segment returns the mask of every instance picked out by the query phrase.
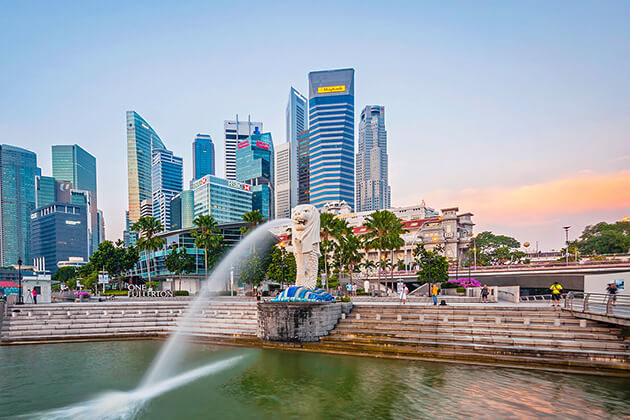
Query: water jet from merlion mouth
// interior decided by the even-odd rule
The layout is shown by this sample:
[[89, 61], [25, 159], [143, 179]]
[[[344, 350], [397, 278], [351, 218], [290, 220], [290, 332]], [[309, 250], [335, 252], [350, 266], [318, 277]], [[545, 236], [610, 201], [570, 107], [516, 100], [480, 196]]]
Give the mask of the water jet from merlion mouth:
[[186, 351], [187, 344], [186, 335], [193, 332], [195, 318], [212, 297], [212, 293], [221, 291], [230, 275], [230, 271], [235, 267], [255, 249], [266, 249], [273, 243], [275, 238], [268, 230], [291, 223], [292, 219], [277, 219], [265, 223], [250, 232], [223, 258], [201, 286], [198, 296], [192, 301], [186, 312], [180, 319], [175, 330], [169, 337], [167, 341], [162, 347], [157, 356], [149, 368], [140, 386], [147, 386], [174, 375], [178, 363]]

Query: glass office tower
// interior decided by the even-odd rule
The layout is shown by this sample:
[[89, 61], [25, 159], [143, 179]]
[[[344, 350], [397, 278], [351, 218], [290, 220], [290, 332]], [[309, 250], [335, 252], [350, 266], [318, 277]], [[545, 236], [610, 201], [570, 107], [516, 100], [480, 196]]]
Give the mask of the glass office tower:
[[385, 129], [385, 112], [383, 106], [373, 105], [367, 105], [360, 114], [358, 145], [358, 151], [356, 157], [356, 212], [381, 210], [390, 208], [390, 189], [388, 181], [387, 133]]
[[128, 191], [129, 221], [132, 226], [141, 216], [141, 202], [144, 200], [152, 200], [152, 178], [151, 174], [152, 162], [152, 149], [166, 149], [165, 145], [157, 134], [141, 116], [134, 111], [127, 111], [126, 116], [127, 138]]
[[171, 200], [183, 190], [183, 159], [174, 155], [172, 152], [164, 149], [153, 149], [152, 176], [152, 193], [153, 197], [152, 206], [152, 215], [163, 224], [165, 230], [171, 229]]
[[231, 180], [236, 180], [236, 152], [238, 143], [243, 141], [256, 131], [261, 132], [263, 129], [263, 122], [253, 122], [249, 116], [247, 121], [239, 120], [238, 115], [236, 115], [236, 120], [228, 120], [224, 121], [224, 127], [225, 145], [224, 149], [225, 159], [225, 178]]
[[218, 224], [242, 221], [243, 214], [252, 210], [252, 189], [250, 185], [209, 175], [196, 180], [193, 184], [194, 198], [194, 218], [201, 215], [211, 215]]
[[70, 182], [74, 190], [86, 191], [90, 193], [88, 212], [89, 238], [90, 254], [96, 250], [100, 241], [98, 223], [97, 182], [96, 158], [84, 149], [76, 144], [73, 145], [52, 145], [52, 162], [53, 176], [57, 182]]
[[35, 210], [36, 202], [36, 193], [35, 180], [37, 172], [37, 158], [35, 153], [18, 147], [4, 144], [0, 146], [0, 266], [17, 265], [18, 259], [22, 260], [23, 264], [31, 265], [32, 261], [31, 254], [31, 227], [30, 223], [31, 213]]
[[286, 141], [290, 143], [290, 166], [288, 175], [290, 186], [289, 194], [290, 204], [290, 208], [294, 207], [298, 204], [299, 198], [298, 148], [299, 148], [298, 138], [300, 133], [307, 129], [308, 125], [307, 118], [307, 99], [299, 92], [295, 88], [291, 87], [286, 110]]
[[328, 201], [345, 201], [350, 207], [354, 208], [355, 187], [354, 172], [354, 69], [341, 69], [339, 70], [318, 71], [309, 73], [309, 118], [310, 156], [310, 203], [321, 209]]
[[196, 180], [208, 174], [215, 175], [215, 149], [210, 135], [204, 134], [197, 134], [192, 144], [193, 166], [193, 180]]
[[56, 201], [56, 191], [57, 187], [56, 182], [54, 177], [46, 176], [36, 176], [36, 208], [42, 207], [52, 203]]
[[57, 270], [59, 261], [67, 261], [72, 257], [78, 257], [88, 261], [88, 213], [86, 204], [53, 203], [38, 209], [32, 213], [31, 221], [32, 225], [32, 254], [35, 266], [40, 270], [44, 269], [53, 273]]
[[271, 133], [260, 133], [256, 132], [237, 145], [236, 158], [236, 175], [237, 181], [251, 185], [252, 197], [253, 202], [252, 206], [253, 210], [259, 210], [265, 219], [274, 219], [274, 205], [273, 201], [274, 193], [274, 164], [273, 160], [274, 154]]
[[298, 133], [298, 156], [297, 160], [298, 172], [298, 204], [310, 204], [310, 178], [309, 155], [309, 149], [310, 145], [309, 136], [309, 131], [307, 130]]

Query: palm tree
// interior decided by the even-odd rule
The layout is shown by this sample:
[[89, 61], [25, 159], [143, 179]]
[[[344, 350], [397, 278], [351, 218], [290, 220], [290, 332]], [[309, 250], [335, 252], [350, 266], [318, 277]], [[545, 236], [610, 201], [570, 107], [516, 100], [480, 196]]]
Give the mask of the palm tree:
[[345, 235], [341, 237], [339, 241], [341, 266], [347, 268], [349, 274], [350, 282], [352, 284], [352, 274], [361, 264], [362, 255], [360, 251], [361, 247], [361, 242], [359, 238], [353, 234], [351, 229], [348, 229]]
[[[364, 225], [369, 231], [363, 235], [363, 242], [367, 253], [371, 249], [377, 250], [379, 264], [381, 261], [381, 252], [392, 251], [402, 246], [404, 242], [401, 237], [403, 230], [400, 219], [396, 215], [389, 211], [385, 210], [378, 210], [367, 217]], [[380, 267], [377, 275], [380, 286]]]
[[131, 228], [131, 230], [137, 232], [140, 236], [136, 244], [139, 249], [147, 252], [147, 266], [149, 281], [149, 285], [151, 285], [151, 266], [150, 262], [151, 258], [151, 253], [163, 248], [165, 244], [165, 239], [154, 235], [164, 231], [164, 225], [154, 217], [146, 216], [140, 218]]
[[321, 249], [322, 255], [324, 258], [324, 266], [326, 281], [325, 289], [328, 289], [328, 257], [333, 250], [335, 245], [332, 239], [334, 237], [339, 226], [333, 214], [329, 213], [322, 213], [320, 216], [320, 229]]
[[264, 222], [264, 218], [262, 214], [259, 210], [252, 210], [254, 211], [247, 212], [242, 215], [242, 219], [248, 224], [240, 228], [241, 234], [244, 236], [256, 227]]
[[191, 235], [195, 240], [196, 247], [204, 249], [204, 264], [206, 277], [208, 274], [208, 250], [211, 249], [218, 251], [221, 246], [224, 237], [218, 233], [217, 223], [211, 215], [201, 215], [193, 220], [193, 223], [197, 228], [191, 231]]

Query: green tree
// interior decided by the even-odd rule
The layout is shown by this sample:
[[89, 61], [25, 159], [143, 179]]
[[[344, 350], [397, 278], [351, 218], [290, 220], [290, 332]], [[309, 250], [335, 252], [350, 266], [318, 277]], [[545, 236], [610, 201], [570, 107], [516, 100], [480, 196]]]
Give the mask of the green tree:
[[151, 282], [151, 259], [154, 252], [164, 247], [165, 243], [165, 239], [161, 237], [155, 236], [160, 232], [164, 231], [164, 227], [160, 221], [153, 217], [146, 216], [140, 218], [131, 228], [132, 231], [137, 232], [140, 236], [136, 244], [139, 249], [147, 253], [147, 264], [149, 283]]
[[224, 250], [224, 237], [219, 232], [217, 223], [211, 215], [200, 215], [192, 221], [196, 227], [191, 233], [191, 235], [195, 240], [195, 246], [204, 250], [204, 264], [206, 276], [208, 275], [209, 264], [208, 263], [208, 257], [209, 251], [212, 251], [211, 256], [210, 267], [213, 267], [216, 262], [218, 261]]
[[182, 274], [185, 273], [189, 273], [195, 270], [195, 261], [193, 256], [188, 254], [185, 248], [178, 248], [175, 243], [165, 259], [165, 265], [168, 270], [179, 277], [179, 286], [177, 290], [181, 290]]
[[112, 278], [118, 278], [133, 268], [139, 260], [138, 249], [133, 246], [126, 248], [123, 242], [119, 240], [114, 244], [110, 241], [104, 241], [99, 244], [98, 249], [94, 252], [90, 258], [90, 262], [82, 272], [85, 274], [99, 271], [104, 269]]
[[240, 229], [242, 235], [244, 236], [256, 227], [264, 222], [264, 218], [262, 214], [259, 210], [252, 210], [254, 211], [247, 212], [242, 215], [242, 219], [246, 222], [246, 226], [242, 226]]
[[611, 224], [601, 222], [595, 225], [590, 226], [586, 226], [579, 239], [570, 243], [570, 245], [576, 246], [581, 254], [597, 254], [628, 253], [630, 250], [630, 221], [621, 221]]
[[[503, 235], [495, 235], [491, 232], [485, 231], [478, 234], [471, 243], [476, 249], [476, 255], [477, 265], [494, 265], [512, 262], [512, 254], [520, 248], [521, 244], [515, 239], [511, 237]], [[474, 258], [475, 248], [469, 248], [467, 258], [467, 265], [470, 265]]]
[[293, 254], [286, 251], [285, 246], [274, 246], [270, 256], [270, 262], [267, 268], [266, 273], [268, 279], [280, 283], [295, 283], [296, 277], [296, 262]]
[[349, 275], [350, 282], [352, 283], [352, 276], [354, 272], [358, 272], [361, 266], [361, 262], [363, 257], [360, 251], [362, 247], [362, 244], [359, 238], [352, 233], [352, 229], [347, 229], [343, 235], [339, 236], [338, 241], [340, 267], [340, 271], [346, 271]]
[[427, 250], [423, 244], [418, 244], [413, 252], [415, 262], [418, 267], [418, 279], [421, 284], [428, 282], [441, 283], [448, 280], [448, 270], [449, 264], [447, 258], [443, 255], [443, 248], [439, 245], [434, 248], [434, 250]]
[[53, 282], [65, 283], [66, 284], [74, 282], [76, 277], [76, 268], [71, 266], [68, 266], [60, 268], [53, 274], [51, 278]]
[[[367, 217], [364, 225], [369, 231], [362, 236], [364, 246], [367, 251], [374, 249], [378, 252], [377, 258], [380, 264], [382, 260], [381, 253], [391, 251], [392, 259], [394, 251], [404, 245], [404, 241], [401, 237], [404, 231], [402, 227], [402, 221], [394, 214], [387, 210], [379, 210]], [[380, 268], [377, 277], [380, 285]]]

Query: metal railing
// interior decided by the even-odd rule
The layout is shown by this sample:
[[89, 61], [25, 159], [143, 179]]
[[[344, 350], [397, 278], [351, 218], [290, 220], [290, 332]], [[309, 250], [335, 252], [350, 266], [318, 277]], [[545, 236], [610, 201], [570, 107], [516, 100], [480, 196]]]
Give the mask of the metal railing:
[[565, 308], [573, 312], [580, 312], [599, 315], [612, 316], [630, 318], [630, 296], [626, 295], [616, 295], [595, 293], [569, 292], [566, 297], [564, 304]]

